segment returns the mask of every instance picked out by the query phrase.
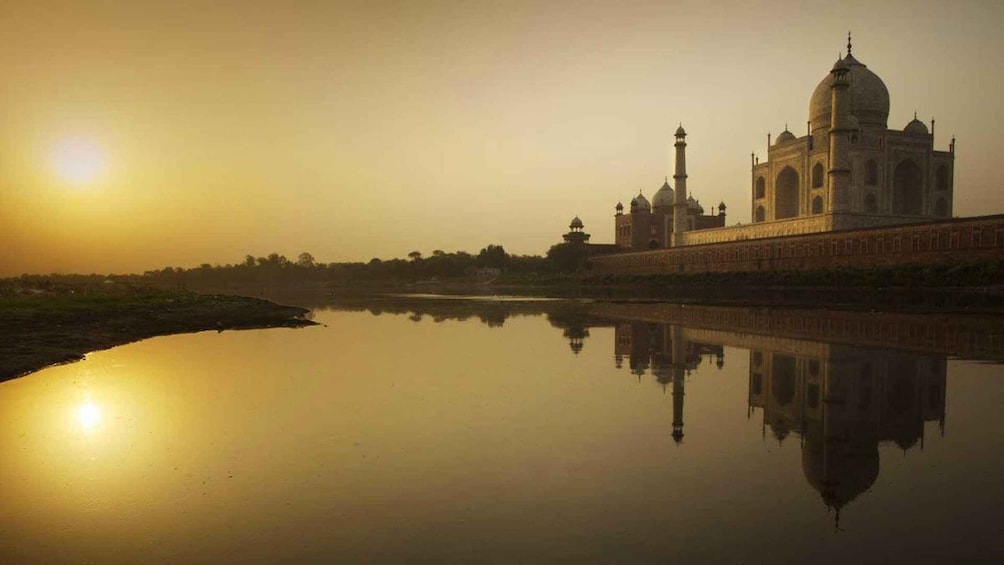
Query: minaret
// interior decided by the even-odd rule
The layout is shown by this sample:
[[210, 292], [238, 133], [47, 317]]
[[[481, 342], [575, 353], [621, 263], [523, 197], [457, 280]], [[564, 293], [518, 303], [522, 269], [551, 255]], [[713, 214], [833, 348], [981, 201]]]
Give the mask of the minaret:
[[683, 245], [683, 234], [687, 229], [687, 202], [685, 150], [686, 146], [685, 138], [686, 133], [681, 124], [675, 132], [675, 148], [676, 152], [674, 180], [676, 187], [674, 196], [673, 215], [673, 224], [672, 247]]
[[851, 121], [849, 84], [848, 79], [849, 68], [843, 59], [838, 59], [831, 71], [833, 77], [831, 89], [831, 126], [829, 132], [829, 164], [830, 212], [839, 213], [851, 211], [851, 194], [850, 145], [850, 136], [855, 128]]

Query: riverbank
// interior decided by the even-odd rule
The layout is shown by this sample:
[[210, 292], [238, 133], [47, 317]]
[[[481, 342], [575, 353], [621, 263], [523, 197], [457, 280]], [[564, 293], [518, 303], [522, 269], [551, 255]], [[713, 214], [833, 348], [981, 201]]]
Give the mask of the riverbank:
[[87, 353], [157, 336], [203, 331], [287, 327], [291, 328], [315, 325], [304, 317], [309, 311], [303, 308], [284, 306], [260, 299], [236, 296], [202, 295], [187, 291], [114, 289], [80, 292], [75, 289], [33, 290], [0, 295], [0, 381], [18, 377], [51, 365], [81, 360]]

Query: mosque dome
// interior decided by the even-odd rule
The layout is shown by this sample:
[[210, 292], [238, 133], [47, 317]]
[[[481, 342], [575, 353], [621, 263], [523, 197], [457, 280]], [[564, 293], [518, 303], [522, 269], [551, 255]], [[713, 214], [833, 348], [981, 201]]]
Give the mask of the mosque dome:
[[[862, 126], [886, 129], [890, 105], [888, 90], [883, 81], [863, 64], [849, 54], [834, 65], [834, 69], [843, 68], [849, 69], [848, 75], [850, 102], [850, 113], [856, 116]], [[831, 111], [833, 74], [827, 74], [815, 89], [811, 97], [809, 107], [809, 116], [812, 131], [822, 128], [829, 128], [831, 121]]]
[[699, 214], [703, 214], [704, 210], [702, 206], [690, 195], [687, 200], [687, 205], [689, 209], [696, 210]]
[[914, 119], [906, 125], [903, 131], [910, 134], [921, 134], [926, 135], [929, 133], [928, 129], [924, 123], [917, 119], [915, 114]]
[[569, 227], [574, 229], [575, 228], [582, 228], [585, 226], [580, 218], [576, 216], [571, 221]]
[[676, 136], [685, 136], [686, 134], [685, 130], [684, 129], [681, 124], [678, 128], [675, 133]]
[[775, 145], [791, 141], [796, 139], [793, 133], [792, 133], [786, 129], [782, 133], [777, 136], [775, 143]]
[[615, 207], [616, 210], [618, 211], [622, 211], [624, 208], [623, 204], [620, 202], [618, 202]]
[[639, 211], [648, 211], [652, 208], [649, 202], [641, 193], [638, 196], [632, 199], [631, 204], [631, 209], [632, 213]]
[[653, 207], [663, 207], [672, 206], [674, 201], [674, 191], [670, 186], [667, 179], [659, 190], [654, 195], [652, 203]]

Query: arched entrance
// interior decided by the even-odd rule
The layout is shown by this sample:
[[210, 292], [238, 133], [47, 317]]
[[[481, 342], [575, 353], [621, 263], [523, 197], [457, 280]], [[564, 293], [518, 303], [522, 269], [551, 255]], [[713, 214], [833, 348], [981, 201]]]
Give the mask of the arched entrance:
[[780, 219], [797, 217], [799, 212], [799, 200], [798, 196], [799, 188], [799, 175], [792, 167], [785, 167], [777, 177], [775, 185], [775, 194], [774, 219]]
[[922, 176], [920, 167], [912, 160], [907, 159], [901, 162], [895, 169], [893, 183], [893, 210], [894, 214], [917, 215], [922, 214]]

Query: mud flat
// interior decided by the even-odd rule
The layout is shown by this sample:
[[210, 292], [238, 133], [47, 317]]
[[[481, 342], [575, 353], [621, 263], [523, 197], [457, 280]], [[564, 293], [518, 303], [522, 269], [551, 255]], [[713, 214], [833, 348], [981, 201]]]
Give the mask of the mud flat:
[[315, 324], [304, 317], [309, 313], [308, 309], [281, 305], [261, 299], [235, 296], [203, 295], [181, 291], [155, 291], [111, 296], [88, 296], [44, 293], [0, 297], [0, 381], [22, 376], [48, 366], [80, 360], [88, 353], [156, 336], [212, 330], [216, 331], [264, 328], [296, 328]]

